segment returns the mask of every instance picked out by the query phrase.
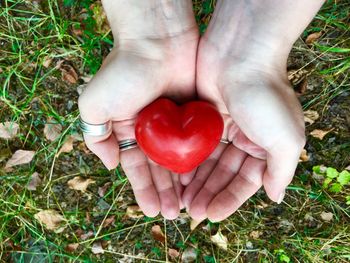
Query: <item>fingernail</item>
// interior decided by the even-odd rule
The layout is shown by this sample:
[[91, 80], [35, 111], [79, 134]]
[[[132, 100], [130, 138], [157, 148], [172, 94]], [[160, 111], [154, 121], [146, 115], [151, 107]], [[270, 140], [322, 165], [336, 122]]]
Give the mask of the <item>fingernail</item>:
[[280, 204], [281, 204], [285, 196], [285, 191], [283, 191], [279, 196], [277, 203]]

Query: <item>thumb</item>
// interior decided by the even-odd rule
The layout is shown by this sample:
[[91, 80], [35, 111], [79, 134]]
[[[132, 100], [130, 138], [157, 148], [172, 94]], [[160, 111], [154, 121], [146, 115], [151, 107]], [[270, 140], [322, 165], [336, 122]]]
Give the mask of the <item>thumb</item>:
[[[84, 139], [87, 146], [103, 163], [109, 170], [116, 168], [119, 162], [119, 148], [117, 140], [111, 129], [108, 133], [102, 136], [92, 136], [84, 133]], [[81, 95], [78, 102], [80, 113], [81, 119], [90, 124], [101, 124], [105, 123], [109, 121], [109, 116], [105, 108], [103, 107], [104, 103], [99, 101], [96, 97], [88, 93], [88, 89], [86, 92]]]
[[297, 166], [300, 154], [304, 145], [303, 143], [298, 144], [297, 143], [289, 145], [277, 145], [272, 149], [268, 151], [267, 156], [267, 168], [264, 174], [263, 179], [263, 184], [266, 192], [270, 199], [278, 203], [281, 203], [283, 199], [285, 194], [285, 190], [292, 180]]

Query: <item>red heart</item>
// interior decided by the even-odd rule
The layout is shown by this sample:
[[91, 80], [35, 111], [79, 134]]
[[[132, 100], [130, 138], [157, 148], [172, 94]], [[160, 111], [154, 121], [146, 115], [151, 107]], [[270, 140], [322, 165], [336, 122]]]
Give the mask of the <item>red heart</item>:
[[206, 159], [213, 152], [220, 141], [222, 134], [224, 125], [222, 117], [215, 107], [207, 102], [201, 101], [192, 101], [180, 106], [168, 99], [162, 98], [155, 101], [143, 109], [138, 115], [135, 126], [135, 135], [139, 146], [150, 159], [162, 166], [176, 173], [185, 173], [191, 171]]

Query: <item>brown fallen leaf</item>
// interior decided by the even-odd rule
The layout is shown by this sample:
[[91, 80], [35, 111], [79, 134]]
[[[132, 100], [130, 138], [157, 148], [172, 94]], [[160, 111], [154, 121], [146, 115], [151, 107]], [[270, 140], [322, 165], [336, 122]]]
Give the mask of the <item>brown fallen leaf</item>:
[[132, 206], [128, 206], [126, 210], [126, 217], [134, 219], [136, 219], [144, 217], [144, 215], [142, 211], [138, 205], [130, 205]]
[[223, 250], [227, 250], [228, 248], [228, 241], [227, 237], [222, 234], [220, 228], [217, 233], [215, 235], [211, 236], [210, 240], [219, 247], [223, 249]]
[[26, 164], [32, 161], [33, 157], [34, 157], [35, 153], [34, 151], [21, 150], [17, 150], [7, 162], [5, 166], [5, 169], [8, 169], [18, 165]]
[[77, 83], [79, 77], [74, 68], [70, 65], [66, 65], [64, 69], [63, 67], [61, 70], [62, 74], [62, 79], [67, 82], [71, 84], [73, 84]]
[[73, 244], [68, 244], [65, 248], [66, 251], [68, 252], [72, 252], [76, 251], [79, 246], [79, 243], [71, 243]]
[[3, 122], [5, 123], [0, 123], [0, 138], [5, 139], [10, 139], [14, 138], [17, 134], [19, 129], [19, 125], [17, 123], [13, 122]]
[[78, 28], [72, 27], [72, 33], [76, 36], [82, 36], [83, 34], [83, 30], [80, 28]]
[[190, 229], [191, 231], [195, 230], [198, 226], [199, 225], [200, 225], [202, 221], [197, 221], [193, 219], [191, 219], [190, 224]]
[[309, 35], [307, 37], [305, 41], [306, 44], [309, 45], [311, 44], [320, 38], [322, 34], [321, 30], [320, 32], [316, 32], [312, 33]]
[[115, 216], [114, 215], [107, 218], [103, 221], [102, 227], [105, 228], [113, 224], [114, 224], [115, 220]]
[[102, 187], [98, 187], [98, 194], [100, 197], [104, 197], [105, 194], [108, 189], [112, 183], [110, 182], [105, 183]]
[[299, 162], [304, 162], [309, 161], [310, 158], [306, 150], [307, 149], [303, 149], [301, 153], [299, 158]]
[[45, 125], [44, 128], [44, 134], [47, 140], [48, 139], [50, 141], [54, 141], [60, 137], [61, 135], [62, 129], [62, 125], [61, 125], [57, 123], [52, 122], [52, 119], [49, 119]]
[[75, 139], [73, 136], [68, 136], [60, 149], [57, 154], [58, 157], [61, 153], [68, 153], [72, 151], [73, 149], [73, 143]]
[[189, 248], [186, 248], [182, 254], [181, 260], [183, 260], [180, 262], [187, 263], [195, 262], [197, 258], [197, 254], [196, 249], [192, 247], [187, 247]]
[[36, 172], [35, 172], [31, 175], [31, 179], [27, 186], [27, 189], [31, 191], [35, 191], [37, 187], [41, 184], [42, 181], [39, 174]]
[[80, 236], [77, 234], [80, 238], [83, 242], [84, 241], [88, 239], [89, 239], [89, 238], [94, 236], [94, 232], [91, 230], [90, 230], [86, 233], [80, 234]]
[[256, 240], [259, 239], [259, 238], [262, 234], [262, 232], [260, 231], [252, 231], [249, 235], [250, 237]]
[[324, 221], [329, 222], [333, 220], [333, 213], [329, 212], [322, 212], [320, 215], [321, 219]]
[[316, 129], [310, 132], [310, 135], [321, 140], [330, 132], [334, 130], [334, 128], [333, 128], [329, 130], [326, 130]]
[[179, 254], [178, 250], [170, 248], [168, 250], [168, 254], [170, 257], [170, 258], [174, 260], [175, 259], [179, 257], [180, 256], [180, 252]]
[[155, 226], [152, 226], [151, 232], [154, 239], [162, 243], [165, 243], [165, 236], [161, 229], [162, 228], [158, 225], [153, 225]]
[[93, 243], [91, 250], [93, 254], [103, 254], [104, 252], [104, 250], [102, 246], [102, 242], [101, 241], [97, 241]]
[[314, 123], [319, 117], [319, 115], [317, 111], [309, 110], [305, 111], [304, 112], [304, 119], [305, 123], [309, 123], [310, 125]]
[[45, 68], [48, 68], [51, 64], [53, 60], [51, 57], [47, 56], [45, 56], [45, 57], [42, 64]]
[[77, 176], [67, 182], [69, 188], [75, 190], [79, 191], [84, 192], [86, 191], [88, 186], [91, 184], [95, 183], [95, 181], [89, 178], [83, 178], [79, 176]]
[[54, 210], [42, 210], [34, 215], [34, 218], [37, 220], [47, 228], [45, 229], [56, 231], [54, 230], [58, 230], [61, 226], [62, 222], [66, 221], [65, 220], [63, 216], [61, 214]]

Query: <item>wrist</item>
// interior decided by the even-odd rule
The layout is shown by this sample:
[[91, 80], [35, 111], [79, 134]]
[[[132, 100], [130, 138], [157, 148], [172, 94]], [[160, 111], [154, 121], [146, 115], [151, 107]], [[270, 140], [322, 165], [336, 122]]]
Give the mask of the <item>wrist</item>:
[[211, 22], [204, 37], [201, 42], [200, 53], [203, 47], [207, 47], [215, 51], [220, 59], [234, 60], [237, 63], [255, 63], [264, 67], [281, 68], [285, 68], [288, 56], [293, 44], [314, 16], [323, 3], [323, 0], [304, 1], [302, 0], [288, 0], [282, 1], [268, 0], [264, 1], [254, 0], [250, 1], [240, 0], [232, 1], [218, 0], [216, 8]]
[[192, 34], [197, 31], [196, 24], [193, 13], [191, 0], [149, 0], [145, 1], [133, 0], [103, 0], [102, 2], [114, 36], [115, 41], [118, 45], [122, 45], [125, 43], [135, 42], [145, 40], [154, 42], [172, 39], [185, 34], [190, 33]]

